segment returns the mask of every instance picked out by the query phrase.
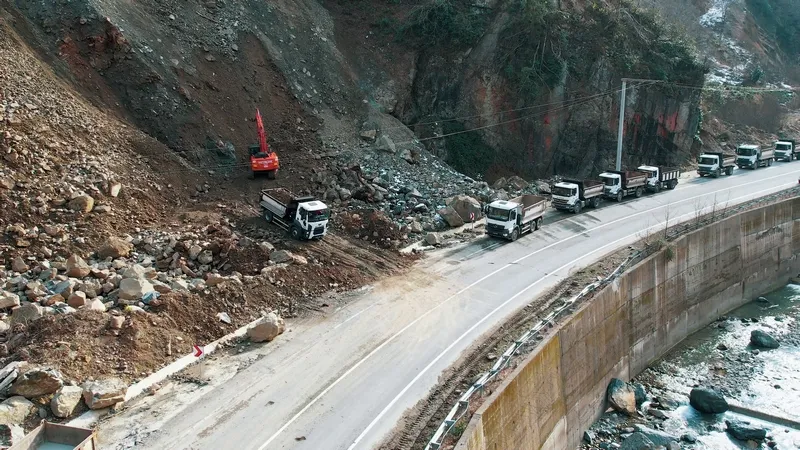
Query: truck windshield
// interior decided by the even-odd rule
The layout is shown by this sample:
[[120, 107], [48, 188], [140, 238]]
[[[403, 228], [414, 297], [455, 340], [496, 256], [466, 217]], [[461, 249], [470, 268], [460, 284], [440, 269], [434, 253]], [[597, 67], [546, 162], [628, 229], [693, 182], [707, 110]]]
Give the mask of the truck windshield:
[[701, 157], [699, 160], [699, 164], [704, 165], [712, 165], [716, 164], [716, 158], [712, 157]]
[[781, 150], [783, 151], [787, 150], [791, 150], [791, 146], [790, 144], [782, 143], [778, 143], [775, 148], [777, 149], [775, 150]]
[[489, 207], [487, 213], [487, 218], [500, 221], [508, 221], [509, 217], [510, 210], [492, 207]]
[[309, 217], [308, 222], [320, 222], [325, 220], [329, 218], [329, 209], [323, 209], [321, 210], [309, 211], [308, 213]]
[[610, 177], [601, 177], [606, 187], [607, 186], [614, 186], [618, 183], [616, 183], [616, 178]]
[[574, 193], [574, 189], [570, 188], [562, 187], [558, 186], [554, 186], [552, 190], [552, 195], [566, 197], [570, 197], [575, 194]]
[[738, 156], [752, 156], [756, 155], [756, 149], [750, 148], [739, 148], [737, 152]]

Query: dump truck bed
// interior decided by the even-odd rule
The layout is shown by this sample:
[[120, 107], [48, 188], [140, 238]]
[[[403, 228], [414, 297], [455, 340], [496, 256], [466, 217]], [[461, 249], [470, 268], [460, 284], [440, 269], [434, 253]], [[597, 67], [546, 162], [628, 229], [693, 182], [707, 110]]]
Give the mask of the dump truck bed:
[[38, 427], [25, 436], [22, 440], [11, 446], [8, 450], [98, 450], [99, 448], [94, 430], [75, 427], [43, 421]]

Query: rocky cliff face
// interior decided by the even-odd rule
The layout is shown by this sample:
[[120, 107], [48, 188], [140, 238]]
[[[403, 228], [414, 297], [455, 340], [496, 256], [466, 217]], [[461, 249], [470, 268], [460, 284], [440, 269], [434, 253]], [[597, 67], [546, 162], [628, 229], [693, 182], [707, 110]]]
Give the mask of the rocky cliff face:
[[[615, 158], [620, 77], [651, 79], [660, 83], [632, 83], [627, 95], [624, 142], [624, 164], [654, 163], [676, 165], [688, 162], [699, 149], [700, 91], [684, 87], [702, 85], [709, 67], [714, 75], [746, 64], [736, 48], [709, 45], [757, 29], [759, 38], [747, 41], [774, 62], [790, 55], [787, 44], [770, 51], [770, 36], [785, 35], [787, 26], [767, 32], [764, 11], [759, 17], [737, 4], [746, 0], [704, 2], [685, 0], [682, 7], [643, 0], [635, 3], [533, 0], [306, 0], [296, 1], [224, 0], [157, 1], [87, 0], [60, 2], [6, 0], [21, 32], [34, 37], [56, 67], [92, 97], [202, 167], [242, 169], [246, 146], [254, 141], [253, 109], [261, 107], [271, 139], [290, 161], [312, 173], [316, 168], [307, 162], [328, 154], [349, 164], [366, 162], [378, 146], [358, 138], [362, 130], [390, 137], [397, 152], [392, 169], [411, 173], [423, 170], [430, 152], [471, 177], [495, 178], [516, 174], [531, 178], [556, 174], [587, 175], [606, 169]], [[678, 23], [703, 45], [699, 53], [674, 24]], [[232, 144], [222, 153], [218, 141]], [[655, 9], [666, 19], [656, 19]]]

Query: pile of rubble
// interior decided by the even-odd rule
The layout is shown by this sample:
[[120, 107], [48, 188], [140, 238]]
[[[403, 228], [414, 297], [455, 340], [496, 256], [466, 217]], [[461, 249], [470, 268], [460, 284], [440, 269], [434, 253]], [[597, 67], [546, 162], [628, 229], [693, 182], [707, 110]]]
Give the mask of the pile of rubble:
[[23, 362], [13, 362], [0, 369], [0, 392], [5, 399], [0, 404], [0, 445], [9, 446], [21, 439], [25, 435], [24, 428], [32, 425], [43, 418], [54, 417], [64, 419], [88, 409], [96, 410], [120, 405], [124, 401], [128, 386], [122, 380], [115, 378], [107, 378], [87, 381], [80, 385], [73, 380], [66, 379], [59, 371], [49, 368], [33, 365]]

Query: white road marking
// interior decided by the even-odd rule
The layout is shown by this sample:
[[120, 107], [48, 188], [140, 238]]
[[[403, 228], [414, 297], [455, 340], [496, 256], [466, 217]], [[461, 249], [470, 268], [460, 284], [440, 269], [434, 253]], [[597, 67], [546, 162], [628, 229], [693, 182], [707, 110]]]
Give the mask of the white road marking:
[[[637, 237], [642, 231], [645, 232], [655, 228], [659, 228], [667, 223], [661, 222], [636, 233], [631, 234], [604, 245], [576, 259], [565, 264], [535, 281], [498, 306], [474, 324], [454, 341], [438, 355], [409, 382], [401, 391], [373, 420], [348, 448], [348, 450], [353, 450], [356, 446], [366, 435], [382, 418], [394, 405], [430, 368], [450, 351], [457, 344], [484, 322], [515, 299], [550, 276], [555, 274], [568, 267], [573, 265], [591, 255], [616, 244], [622, 241]], [[756, 194], [773, 190], [773, 188], [767, 189], [735, 198], [734, 201], [741, 199], [750, 197]], [[691, 212], [677, 217], [675, 220], [679, 223], [681, 218], [694, 216], [696, 212]], [[710, 210], [714, 207], [707, 207], [703, 210]]]
[[[548, 249], [586, 233], [644, 214], [660, 209], [668, 205], [661, 205], [656, 207], [627, 216], [587, 230], [580, 234], [575, 234], [544, 247], [518, 259], [512, 263], [503, 266], [465, 287], [422, 314], [387, 339], [352, 366], [329, 385], [294, 415], [257, 449], [263, 450], [302, 415], [349, 375], [375, 354], [384, 348], [411, 327], [453, 299], [485, 280], [523, 260]], [[763, 182], [771, 179], [783, 177], [800, 171], [795, 171], [767, 178], [760, 179], [730, 187], [683, 199], [670, 203], [672, 204], [681, 203], [732, 189]], [[367, 428], [354, 443], [352, 449], [386, 412], [389, 408], [388, 406]], [[409, 385], [402, 391], [404, 392], [411, 386]], [[758, 192], [765, 192], [774, 188]], [[419, 379], [415, 377], [414, 382]]]
[[377, 303], [373, 303], [373, 304], [352, 315], [340, 323], [333, 327], [333, 329], [337, 329], [341, 326], [350, 321], [354, 319], [363, 313], [377, 305]]

